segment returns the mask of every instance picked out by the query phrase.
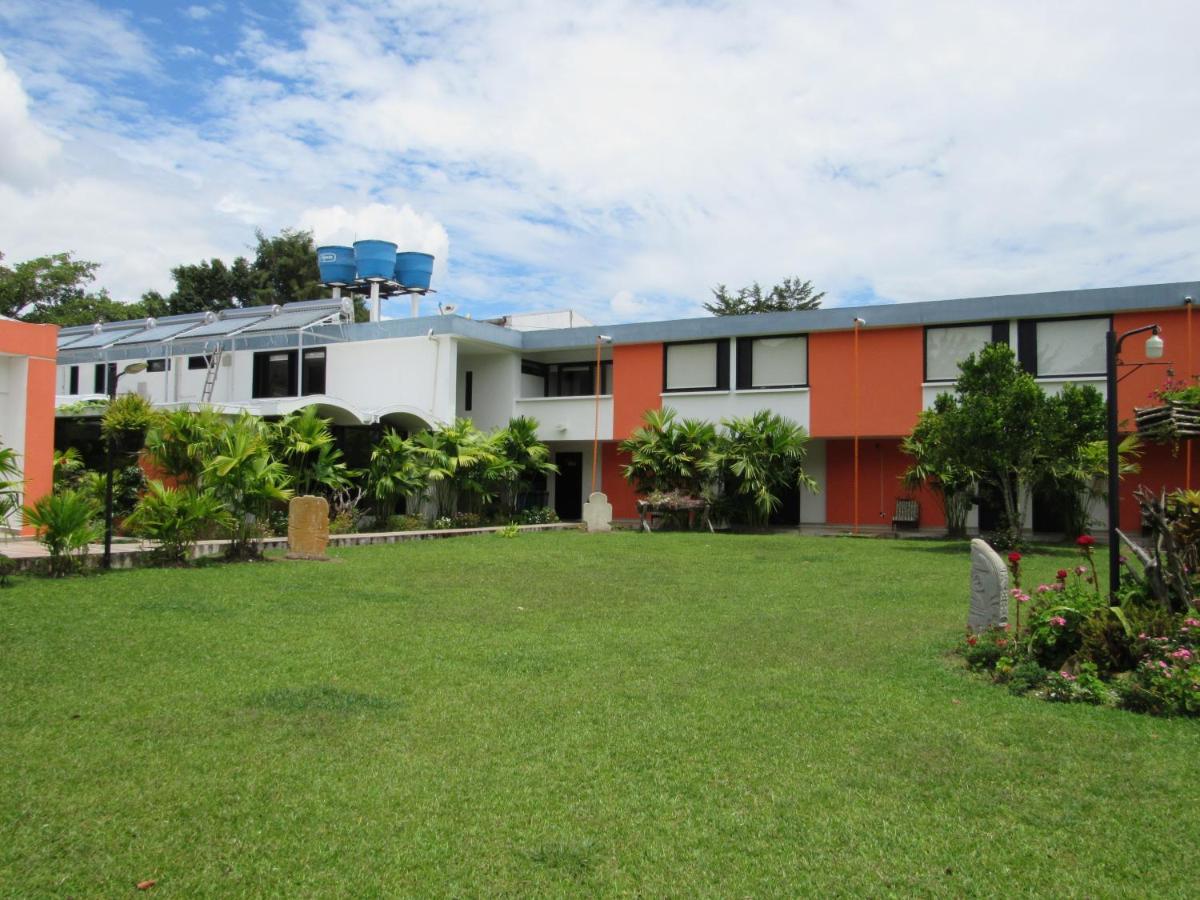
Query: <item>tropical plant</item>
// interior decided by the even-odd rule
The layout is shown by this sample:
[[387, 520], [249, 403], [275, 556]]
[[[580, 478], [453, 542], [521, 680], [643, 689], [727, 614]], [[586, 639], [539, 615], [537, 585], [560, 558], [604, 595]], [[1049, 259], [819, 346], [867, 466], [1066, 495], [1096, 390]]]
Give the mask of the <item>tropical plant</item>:
[[739, 417], [722, 421], [723, 429], [706, 464], [707, 468], [718, 475], [723, 492], [736, 500], [742, 516], [753, 526], [762, 527], [768, 523], [771, 515], [781, 504], [781, 493], [791, 488], [805, 487], [816, 491], [816, 482], [803, 471], [803, 464], [807, 454], [808, 436], [804, 429], [792, 421], [768, 410], [761, 410], [748, 417]]
[[52, 478], [54, 490], [59, 490], [77, 485], [79, 478], [85, 469], [84, 461], [77, 448], [69, 447], [62, 451], [55, 450], [53, 454], [52, 473]]
[[348, 484], [352, 473], [342, 460], [343, 453], [336, 448], [329, 426], [330, 420], [321, 417], [316, 406], [309, 406], [283, 417], [272, 428], [270, 434], [271, 449], [276, 458], [286, 465], [296, 491], [302, 494], [310, 494], [319, 488], [336, 490]]
[[18, 461], [19, 457], [15, 450], [10, 448], [0, 447], [0, 527], [4, 527], [8, 524], [10, 516], [20, 509], [22, 495], [24, 484], [21, 468]]
[[489, 477], [498, 487], [498, 497], [501, 514], [510, 517], [525, 507], [528, 494], [536, 477], [559, 472], [558, 468], [551, 462], [549, 449], [537, 436], [538, 422], [533, 418], [522, 416], [510, 419], [506, 427], [498, 431], [494, 437], [497, 456], [488, 473]]
[[[1104, 399], [1094, 387], [1066, 384], [1058, 394], [1046, 396], [1041, 413], [1037, 470], [1033, 475], [1033, 486], [1054, 500], [1063, 515], [1065, 533], [1071, 537], [1086, 533], [1090, 527], [1089, 506], [1093, 500], [1102, 499], [1107, 494], [1107, 472], [1106, 409]], [[1130, 434], [1122, 443], [1119, 452], [1122, 475], [1140, 470], [1134, 459], [1138, 452], [1138, 437]]]
[[69, 489], [44, 495], [32, 504], [24, 507], [25, 521], [35, 529], [38, 539], [46, 548], [49, 554], [49, 570], [51, 575], [58, 577], [74, 572], [86, 557], [89, 544], [101, 538], [102, 530], [97, 519], [100, 509], [93, 499], [81, 492]]
[[181, 483], [195, 483], [225, 428], [225, 418], [210, 408], [205, 407], [196, 411], [174, 410], [158, 416], [147, 432], [145, 440], [148, 461], [165, 477]]
[[366, 492], [372, 498], [377, 518], [384, 520], [392, 514], [400, 497], [415, 495], [423, 491], [428, 483], [423, 472], [415, 444], [389, 427], [371, 451], [370, 460], [366, 470]]
[[420, 432], [413, 438], [421, 472], [432, 489], [433, 508], [431, 518], [448, 517], [459, 511], [459, 504], [465, 499], [472, 505], [482, 504], [491, 498], [491, 485], [487, 476], [489, 467], [495, 463], [498, 456], [493, 439], [476, 427], [471, 420], [461, 418], [431, 431]]
[[283, 464], [271, 456], [269, 440], [269, 426], [246, 412], [228, 423], [216, 445], [214, 455], [206, 464], [201, 475], [201, 486], [212, 491], [232, 516], [231, 541], [228, 553], [232, 559], [259, 556], [259, 539], [272, 504], [290, 499], [289, 476]]
[[136, 442], [140, 444], [146, 432], [155, 422], [157, 415], [152, 405], [148, 400], [136, 393], [125, 393], [109, 401], [101, 418], [101, 433], [106, 440], [112, 440], [123, 446]]
[[713, 479], [710, 461], [717, 439], [715, 428], [711, 423], [694, 419], [677, 420], [675, 411], [670, 409], [651, 409], [644, 414], [643, 424], [619, 445], [619, 450], [630, 455], [630, 462], [622, 467], [623, 476], [633, 484], [639, 493], [678, 491], [693, 496], [700, 496]]
[[178, 564], [186, 561], [192, 548], [199, 536], [210, 530], [230, 528], [233, 524], [231, 516], [213, 493], [188, 485], [166, 488], [160, 480], [152, 480], [125, 524], [131, 532], [157, 542], [154, 553], [163, 563]]
[[902, 483], [906, 489], [928, 488], [942, 509], [947, 527], [947, 536], [953, 540], [967, 537], [967, 519], [973, 500], [978, 473], [960, 462], [946, 433], [947, 418], [942, 415], [948, 403], [948, 394], [938, 396], [932, 409], [921, 412], [914, 430], [901, 441], [901, 450], [913, 459], [902, 475]]

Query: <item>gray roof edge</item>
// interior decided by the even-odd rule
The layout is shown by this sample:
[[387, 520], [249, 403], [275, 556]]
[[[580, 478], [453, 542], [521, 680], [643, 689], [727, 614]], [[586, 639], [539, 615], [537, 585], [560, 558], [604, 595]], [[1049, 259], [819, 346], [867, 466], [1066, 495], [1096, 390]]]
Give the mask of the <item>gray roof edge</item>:
[[808, 311], [768, 313], [740, 316], [693, 318], [566, 329], [523, 332], [525, 350], [574, 349], [593, 345], [598, 334], [607, 334], [618, 344], [678, 341], [784, 333], [845, 330], [850, 329], [856, 316], [865, 319], [867, 328], [949, 324], [998, 319], [1049, 318], [1110, 313], [1126, 310], [1163, 309], [1181, 305], [1186, 295], [1200, 300], [1200, 282], [1178, 282], [1170, 283], [1023, 294], [825, 308]]

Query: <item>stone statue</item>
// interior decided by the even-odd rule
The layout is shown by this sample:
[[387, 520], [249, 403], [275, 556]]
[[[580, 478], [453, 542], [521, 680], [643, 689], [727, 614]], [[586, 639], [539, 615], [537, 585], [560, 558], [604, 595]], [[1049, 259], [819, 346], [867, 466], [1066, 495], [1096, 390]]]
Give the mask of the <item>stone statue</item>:
[[604, 493], [600, 492], [592, 492], [584, 506], [583, 511], [583, 518], [586, 524], [588, 532], [604, 532], [612, 530], [612, 507]]
[[288, 559], [311, 559], [322, 560], [327, 559], [326, 552], [329, 534], [329, 506], [325, 498], [314, 496], [297, 496], [290, 500], [288, 508]]
[[984, 540], [976, 538], [971, 541], [970, 603], [967, 627], [971, 632], [977, 633], [993, 626], [1002, 626], [1007, 624], [1009, 589], [1008, 570], [1003, 560]]

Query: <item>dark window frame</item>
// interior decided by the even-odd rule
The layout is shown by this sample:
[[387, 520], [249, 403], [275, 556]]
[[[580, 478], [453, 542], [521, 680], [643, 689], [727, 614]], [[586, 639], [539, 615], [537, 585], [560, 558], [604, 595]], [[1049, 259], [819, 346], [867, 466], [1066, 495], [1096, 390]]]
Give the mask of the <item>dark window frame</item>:
[[146, 371], [153, 373], [164, 373], [170, 370], [170, 358], [158, 358], [145, 361], [147, 366]]
[[93, 383], [94, 389], [93, 393], [97, 394], [108, 395], [110, 386], [115, 385], [117, 376], [116, 371], [116, 363], [97, 363], [94, 367]]
[[472, 411], [473, 401], [473, 370], [466, 370], [464, 378], [464, 411], [468, 412]]
[[[663, 344], [662, 393], [672, 393], [725, 392], [730, 391], [730, 338], [710, 338], [696, 340], [667, 342]], [[671, 347], [700, 344], [716, 344], [716, 385], [709, 387], [668, 388], [669, 351]]]
[[69, 374], [68, 378], [69, 382], [68, 391], [70, 395], [79, 395], [79, 365], [74, 365], [69, 367]]
[[[326, 349], [320, 348], [304, 349], [300, 370], [301, 396], [307, 396], [326, 393], [326, 386], [328, 357]], [[313, 369], [317, 368], [314, 362], [310, 369], [310, 360], [314, 361], [320, 359], [319, 390], [311, 383], [314, 379]]]
[[923, 360], [922, 381], [928, 384], [953, 384], [958, 378], [942, 379], [931, 379], [928, 374], [928, 333], [932, 330], [944, 330], [954, 328], [986, 326], [990, 325], [992, 329], [990, 344], [1001, 343], [1010, 345], [1010, 320], [1000, 319], [998, 320], [984, 320], [972, 322], [963, 322], [941, 325], [926, 325], [923, 330], [922, 356]]
[[188, 357], [187, 366], [188, 370], [207, 370], [210, 364], [210, 355], [193, 355]]
[[1101, 321], [1106, 323], [1105, 332], [1113, 330], [1113, 316], [1109, 315], [1085, 315], [1062, 317], [1043, 317], [1032, 319], [1023, 319], [1018, 322], [1018, 361], [1025, 370], [1036, 378], [1043, 378], [1059, 380], [1104, 377], [1107, 373], [1103, 370], [1094, 372], [1064, 373], [1051, 372], [1043, 373], [1038, 370], [1037, 359], [1037, 326], [1043, 323], [1060, 323], [1090, 321]]
[[[595, 395], [596, 365], [594, 360], [572, 361], [557, 363], [543, 363], [538, 361], [522, 359], [521, 374], [542, 378], [543, 382], [543, 398], [574, 397], [591, 397]], [[587, 390], [577, 393], [563, 393], [563, 369], [572, 370], [586, 370]], [[612, 392], [612, 360], [600, 360], [600, 396], [610, 396]]]
[[[299, 375], [298, 354], [296, 350], [283, 350], [278, 349], [255, 352], [253, 358], [252, 383], [252, 399], [274, 399], [299, 396], [297, 392]], [[280, 364], [280, 360], [271, 361], [270, 356], [286, 356], [285, 364], [287, 368], [286, 379], [288, 393], [272, 393], [271, 388], [271, 363]]]
[[[784, 390], [810, 387], [808, 349], [809, 333], [781, 333], [737, 338], [736, 351], [736, 389], [740, 391]], [[806, 346], [804, 381], [800, 383], [771, 385], [753, 385], [753, 345], [755, 341], [776, 338], [805, 338]]]

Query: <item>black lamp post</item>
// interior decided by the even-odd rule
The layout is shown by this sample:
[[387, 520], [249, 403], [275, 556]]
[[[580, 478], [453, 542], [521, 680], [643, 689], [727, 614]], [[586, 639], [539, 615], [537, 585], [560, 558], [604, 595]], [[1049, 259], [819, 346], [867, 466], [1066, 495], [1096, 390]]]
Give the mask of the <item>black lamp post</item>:
[[1145, 343], [1145, 354], [1148, 359], [1157, 359], [1162, 357], [1164, 343], [1160, 335], [1160, 326], [1156, 324], [1139, 327], [1118, 335], [1111, 327], [1106, 336], [1107, 416], [1108, 490], [1109, 593], [1114, 599], [1119, 580], [1119, 551], [1118, 536], [1120, 499], [1119, 494], [1119, 476], [1117, 390], [1117, 358], [1124, 341], [1133, 335], [1150, 331], [1151, 335]]
[[[104, 550], [101, 567], [107, 571], [111, 566], [111, 548], [113, 533], [113, 484], [114, 476], [113, 467], [114, 445], [111, 429], [105, 437], [106, 453], [105, 525], [104, 538]], [[148, 366], [143, 362], [127, 364], [119, 373], [115, 372], [115, 365], [106, 372], [112, 376], [106, 385], [110, 404], [116, 397], [118, 380], [125, 374], [134, 374], [145, 370]]]

